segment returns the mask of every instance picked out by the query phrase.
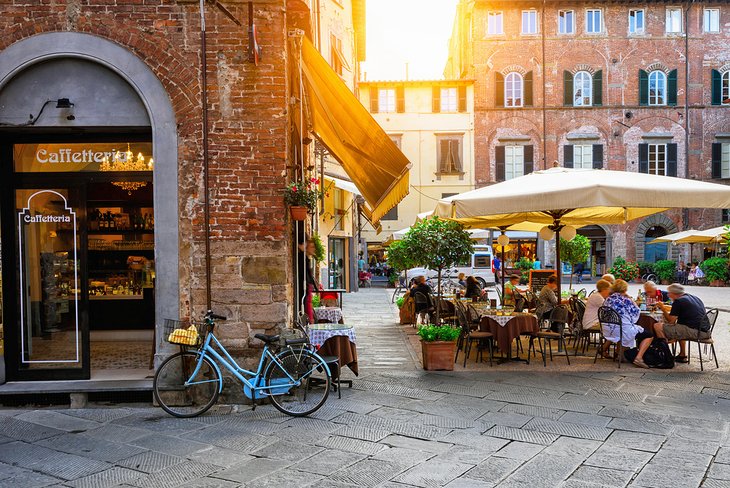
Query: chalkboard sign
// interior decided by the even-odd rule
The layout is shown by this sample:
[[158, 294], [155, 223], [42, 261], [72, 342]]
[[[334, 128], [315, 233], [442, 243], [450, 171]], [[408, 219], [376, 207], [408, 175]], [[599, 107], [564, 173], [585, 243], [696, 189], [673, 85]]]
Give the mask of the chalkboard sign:
[[538, 294], [547, 283], [549, 276], [557, 276], [555, 270], [530, 270], [529, 288], [533, 293]]

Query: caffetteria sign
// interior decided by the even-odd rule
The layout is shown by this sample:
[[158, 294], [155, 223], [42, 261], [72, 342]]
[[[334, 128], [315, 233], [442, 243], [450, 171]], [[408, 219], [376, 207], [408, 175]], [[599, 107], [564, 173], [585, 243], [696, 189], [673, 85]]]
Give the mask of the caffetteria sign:
[[105, 159], [112, 160], [115, 154], [119, 153], [119, 159], [125, 161], [128, 149], [135, 157], [140, 153], [148, 160], [152, 155], [152, 144], [148, 142], [117, 142], [115, 143], [95, 143], [91, 144], [81, 143], [47, 144], [19, 144], [14, 146], [14, 163], [16, 172], [77, 172], [100, 171], [101, 165]]
[[72, 218], [68, 215], [29, 215], [25, 214], [27, 215], [22, 215], [22, 221], [25, 223], [70, 223]]

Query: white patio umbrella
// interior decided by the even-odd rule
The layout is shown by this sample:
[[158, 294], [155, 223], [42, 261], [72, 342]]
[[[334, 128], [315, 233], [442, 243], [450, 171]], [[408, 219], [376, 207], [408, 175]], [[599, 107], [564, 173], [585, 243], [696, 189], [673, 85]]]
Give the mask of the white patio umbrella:
[[722, 226], [704, 230], [697, 230], [693, 229], [663, 236], [653, 240], [649, 244], [665, 242], [670, 242], [675, 245], [682, 244], [690, 244], [690, 260], [692, 259], [693, 251], [693, 245], [696, 243], [705, 244], [718, 243], [722, 241], [727, 231], [724, 226]]
[[[547, 240], [554, 234], [556, 238], [556, 256], [559, 256], [559, 237], [561, 232], [572, 239], [576, 227], [594, 224], [619, 224], [674, 208], [730, 208], [730, 186], [679, 178], [619, 171], [584, 169], [571, 169], [555, 167], [440, 200], [434, 211], [434, 215], [459, 221], [466, 226], [482, 228], [497, 227], [502, 228], [513, 224], [527, 222], [545, 224], [540, 236]], [[557, 264], [558, 284], [560, 289], [560, 266]]]
[[681, 240], [687, 237], [692, 236], [701, 231], [695, 229], [691, 229], [679, 232], [678, 232], [655, 238], [655, 239], [646, 244], [670, 243], [674, 243], [687, 242]]

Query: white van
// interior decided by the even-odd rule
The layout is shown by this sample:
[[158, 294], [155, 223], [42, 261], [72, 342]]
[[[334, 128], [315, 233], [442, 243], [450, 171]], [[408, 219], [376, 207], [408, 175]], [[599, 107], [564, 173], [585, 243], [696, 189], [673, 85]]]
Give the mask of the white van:
[[[495, 276], [492, 267], [492, 248], [488, 245], [474, 245], [474, 252], [471, 256], [469, 262], [463, 265], [450, 268], [444, 270], [443, 275], [456, 279], [459, 273], [465, 273], [466, 276], [474, 276], [482, 288], [495, 284]], [[408, 283], [413, 278], [422, 275], [428, 278], [437, 276], [437, 271], [432, 270], [422, 267], [408, 269], [407, 274]]]

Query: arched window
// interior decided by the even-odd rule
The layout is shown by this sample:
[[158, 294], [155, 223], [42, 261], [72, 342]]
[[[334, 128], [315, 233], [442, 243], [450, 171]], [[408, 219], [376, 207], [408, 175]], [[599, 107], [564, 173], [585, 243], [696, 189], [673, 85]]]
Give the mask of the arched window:
[[507, 75], [505, 79], [505, 107], [523, 107], [523, 78], [519, 73], [513, 72]]
[[573, 86], [574, 106], [591, 106], [593, 101], [592, 90], [592, 78], [591, 74], [585, 71], [579, 71], [574, 76], [574, 82]]
[[721, 82], [722, 89], [721, 92], [722, 96], [721, 101], [722, 105], [730, 105], [730, 71], [725, 71], [727, 72], [722, 73]]
[[649, 75], [648, 82], [649, 80], [649, 99], [648, 101], [649, 105], [666, 105], [667, 101], [666, 94], [667, 96], [667, 78], [665, 73], [661, 71], [652, 71]]

